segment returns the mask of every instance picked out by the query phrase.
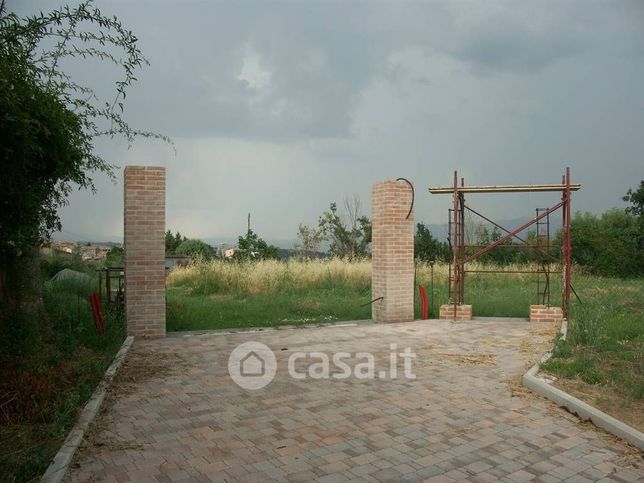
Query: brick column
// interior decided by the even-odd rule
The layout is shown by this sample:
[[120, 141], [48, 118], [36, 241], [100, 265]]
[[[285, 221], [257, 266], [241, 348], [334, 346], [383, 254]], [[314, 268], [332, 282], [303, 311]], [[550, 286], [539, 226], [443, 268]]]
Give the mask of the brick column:
[[387, 181], [374, 184], [372, 192], [372, 298], [384, 297], [372, 305], [372, 317], [375, 322], [387, 322], [410, 321], [414, 319], [414, 228], [413, 213], [407, 218], [412, 200], [412, 191], [409, 185], [402, 181]]
[[165, 168], [153, 166], [126, 166], [124, 173], [124, 225], [125, 299], [127, 330], [128, 335], [146, 337], [164, 337], [166, 325], [165, 286]]

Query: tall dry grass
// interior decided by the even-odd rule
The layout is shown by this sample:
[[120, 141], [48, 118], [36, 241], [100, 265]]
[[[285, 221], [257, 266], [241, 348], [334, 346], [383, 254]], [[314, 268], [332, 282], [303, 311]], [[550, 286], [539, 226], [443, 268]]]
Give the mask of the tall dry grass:
[[[221, 260], [206, 261], [201, 261], [186, 267], [175, 268], [168, 276], [167, 283], [169, 287], [183, 287], [192, 294], [199, 295], [248, 293], [253, 294], [277, 291], [295, 291], [330, 288], [347, 288], [355, 290], [368, 290], [371, 285], [371, 260], [351, 261], [337, 259], [303, 261], [291, 260], [287, 261], [267, 260], [241, 263]], [[416, 278], [419, 283], [427, 283], [431, 280], [432, 270], [435, 284], [447, 283], [448, 275], [448, 265], [443, 263], [434, 264], [433, 269], [428, 263], [418, 262], [416, 266]], [[468, 269], [483, 269], [526, 270], [528, 266], [516, 265], [501, 267], [473, 263], [468, 265]], [[520, 274], [500, 275], [519, 281], [527, 277]]]

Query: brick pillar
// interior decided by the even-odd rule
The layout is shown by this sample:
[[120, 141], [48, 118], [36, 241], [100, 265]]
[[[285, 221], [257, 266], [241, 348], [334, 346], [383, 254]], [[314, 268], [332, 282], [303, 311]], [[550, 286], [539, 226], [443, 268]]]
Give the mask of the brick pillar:
[[530, 311], [529, 322], [555, 322], [559, 323], [563, 321], [564, 317], [562, 308], [558, 307], [547, 307], [544, 305], [530, 305]]
[[472, 305], [456, 305], [456, 309], [454, 304], [445, 304], [440, 306], [439, 311], [439, 319], [462, 320], [472, 320]]
[[386, 322], [409, 321], [414, 320], [414, 231], [413, 212], [406, 220], [412, 200], [412, 191], [409, 185], [402, 181], [387, 181], [374, 184], [372, 192], [372, 298], [384, 297], [372, 305], [372, 317], [375, 322]]
[[166, 325], [165, 288], [165, 168], [153, 166], [126, 166], [124, 173], [124, 226], [125, 298], [127, 331], [128, 335], [146, 337], [164, 337]]

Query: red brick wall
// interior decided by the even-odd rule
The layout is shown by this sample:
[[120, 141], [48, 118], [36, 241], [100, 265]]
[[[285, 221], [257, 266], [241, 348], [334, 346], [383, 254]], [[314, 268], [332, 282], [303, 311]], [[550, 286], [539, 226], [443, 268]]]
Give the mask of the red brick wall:
[[414, 320], [414, 242], [413, 238], [414, 230], [413, 213], [406, 219], [412, 200], [412, 191], [409, 185], [402, 181], [387, 181], [374, 184], [372, 192], [372, 298], [384, 297], [385, 298], [372, 304], [372, 317], [375, 322], [386, 322], [409, 321]]
[[124, 173], [124, 197], [125, 295], [127, 334], [139, 337], [164, 337], [166, 321], [165, 292], [165, 168], [149, 166], [126, 166]]

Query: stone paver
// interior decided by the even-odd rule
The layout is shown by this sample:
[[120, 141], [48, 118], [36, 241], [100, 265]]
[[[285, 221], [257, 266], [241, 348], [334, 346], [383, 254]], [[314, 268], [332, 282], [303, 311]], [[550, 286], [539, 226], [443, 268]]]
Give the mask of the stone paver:
[[[136, 342], [120, 380], [138, 380], [132, 388], [118, 392], [83, 449], [78, 453], [69, 481], [280, 481], [498, 481], [635, 481], [644, 479], [643, 468], [630, 466], [622, 456], [629, 447], [559, 409], [546, 400], [512, 389], [521, 374], [540, 356], [549, 339], [543, 329], [549, 325], [514, 321], [474, 321], [469, 322], [425, 321], [395, 324], [214, 334]], [[415, 379], [291, 379], [286, 364], [291, 353], [318, 351], [331, 355], [336, 352], [372, 352], [377, 372], [389, 369], [390, 344], [396, 344], [399, 352], [408, 346], [417, 356], [411, 364]], [[237, 386], [228, 375], [228, 355], [239, 343], [256, 340], [269, 346], [276, 354], [278, 365], [276, 379], [263, 389], [248, 391]], [[136, 358], [150, 360], [150, 350], [181, 360], [169, 374], [149, 374], [147, 378], [127, 376], [139, 365]], [[352, 367], [356, 360], [344, 359]], [[397, 369], [402, 377], [402, 362]]]

